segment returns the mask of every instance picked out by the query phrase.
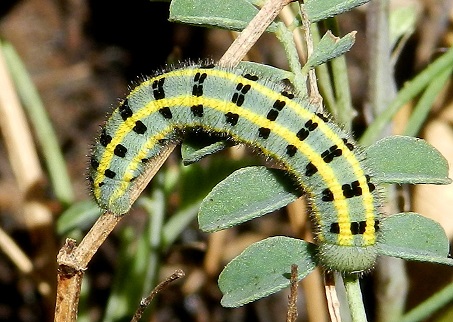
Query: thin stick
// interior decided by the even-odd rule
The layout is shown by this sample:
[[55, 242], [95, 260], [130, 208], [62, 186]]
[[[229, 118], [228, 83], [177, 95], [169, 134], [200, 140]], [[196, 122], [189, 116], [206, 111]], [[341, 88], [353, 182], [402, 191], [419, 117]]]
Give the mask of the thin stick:
[[235, 40], [219, 61], [218, 64], [226, 67], [236, 66], [256, 42], [258, 39], [281, 11], [283, 7], [296, 0], [268, 0], [261, 9], [256, 16], [252, 19], [248, 25]]
[[[310, 102], [317, 106], [319, 110], [323, 111], [323, 101], [322, 97], [319, 92], [315, 70], [314, 68], [309, 70], [308, 74], [309, 92], [309, 96]], [[306, 13], [302, 5], [301, 4], [300, 10], [302, 17], [302, 25], [304, 32], [306, 41], [307, 51], [307, 55], [309, 58], [312, 54], [314, 49], [313, 37], [312, 36], [310, 22]]]
[[297, 318], [298, 314], [297, 309], [297, 301], [298, 279], [298, 266], [294, 263], [292, 266], [291, 264], [290, 294], [288, 306], [287, 317], [286, 321], [289, 322], [295, 322]]
[[[78, 247], [73, 240], [67, 240], [65, 244], [58, 254], [57, 261], [59, 265], [57, 293], [57, 301], [54, 322], [73, 322], [76, 320], [82, 277], [87, 266], [92, 257], [117, 224], [122, 218], [122, 216], [116, 216], [108, 212], [103, 214], [93, 226], [82, 241]], [[236, 66], [242, 58], [274, 19], [285, 5], [294, 0], [268, 0], [257, 15], [243, 31], [228, 50], [219, 62], [219, 65], [226, 66]], [[140, 182], [137, 184], [130, 202], [132, 204], [160, 168], [163, 163], [174, 149], [176, 145], [168, 145], [154, 161], [152, 167], [148, 168], [144, 174], [139, 178]]]
[[141, 301], [139, 307], [136, 311], [131, 321], [132, 322], [138, 322], [139, 320], [142, 316], [145, 310], [150, 304], [156, 295], [169, 285], [172, 282], [180, 278], [185, 276], [185, 273], [181, 270], [177, 269], [173, 274], [168, 277], [162, 282], [157, 285], [150, 294], [150, 295]]
[[333, 273], [329, 272], [325, 272], [325, 288], [327, 300], [329, 314], [332, 322], [341, 322], [340, 308], [340, 304], [337, 295], [335, 287], [335, 282], [334, 278]]

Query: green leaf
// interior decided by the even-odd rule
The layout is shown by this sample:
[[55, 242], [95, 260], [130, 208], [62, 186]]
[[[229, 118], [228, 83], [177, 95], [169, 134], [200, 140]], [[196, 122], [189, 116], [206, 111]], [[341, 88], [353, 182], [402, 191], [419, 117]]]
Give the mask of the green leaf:
[[200, 142], [190, 141], [184, 141], [181, 147], [181, 153], [184, 165], [189, 165], [195, 163], [199, 161], [203, 158], [210, 155], [220, 151], [231, 145], [226, 141], [218, 141], [214, 143], [207, 145], [200, 145]]
[[236, 307], [269, 295], [289, 286], [290, 280], [291, 265], [294, 264], [298, 265], [298, 281], [307, 276], [316, 267], [315, 256], [315, 245], [306, 242], [302, 240], [280, 236], [269, 238], [253, 244], [246, 249], [238, 256], [229, 263], [222, 272], [219, 278], [219, 286], [223, 294], [221, 304], [225, 307]]
[[342, 38], [337, 37], [332, 34], [331, 31], [327, 31], [318, 44], [315, 48], [313, 54], [309, 58], [304, 68], [310, 69], [320, 65], [327, 61], [340, 56], [351, 49], [355, 41], [355, 36], [356, 32], [354, 31], [346, 35]]
[[449, 265], [453, 265], [453, 258], [448, 258], [449, 252], [449, 241], [442, 227], [436, 222], [432, 220], [415, 213], [399, 213], [386, 218], [380, 223], [381, 236], [378, 241], [379, 253], [382, 255], [392, 256], [408, 260], [421, 261], [444, 264]]
[[216, 186], [203, 201], [200, 210], [198, 217], [200, 229], [207, 232], [211, 232], [227, 228], [268, 213], [280, 208], [295, 200], [299, 197], [287, 174], [281, 170], [270, 169], [259, 166], [240, 169], [236, 171]]
[[66, 234], [70, 231], [76, 229], [83, 229], [91, 227], [91, 226], [101, 214], [101, 210], [93, 200], [86, 200], [79, 202], [75, 203], [72, 205], [65, 211], [62, 214], [58, 219], [56, 229], [57, 229], [57, 233], [61, 236]]
[[[194, 25], [198, 25], [222, 28], [231, 30], [242, 31], [257, 13], [258, 9], [249, 2], [244, 0], [236, 0], [232, 1], [224, 0], [172, 0], [170, 7], [170, 12], [169, 21], [176, 22], [186, 23]], [[271, 32], [275, 32], [277, 28], [273, 22], [267, 30]]]
[[309, 20], [312, 23], [331, 17], [350, 10], [356, 7], [368, 2], [370, 0], [306, 0], [304, 6], [305, 10]]
[[374, 181], [378, 183], [395, 183], [402, 184], [406, 183], [415, 184], [423, 183], [430, 184], [448, 184], [452, 182], [448, 175], [448, 163], [438, 150], [424, 140], [418, 138], [403, 136], [391, 136], [380, 140], [366, 149], [367, 158], [373, 163]]
[[399, 8], [395, 8], [390, 11], [389, 23], [390, 39], [390, 43], [392, 47], [396, 44], [398, 40], [406, 35], [411, 35], [414, 31], [416, 26], [418, 13], [415, 5], [409, 5]]

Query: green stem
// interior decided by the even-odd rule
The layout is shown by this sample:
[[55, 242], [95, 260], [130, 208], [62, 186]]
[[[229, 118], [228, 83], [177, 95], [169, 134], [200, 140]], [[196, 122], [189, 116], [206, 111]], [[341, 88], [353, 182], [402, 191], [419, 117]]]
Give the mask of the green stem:
[[429, 84], [418, 102], [411, 115], [406, 128], [403, 134], [409, 136], [414, 136], [418, 134], [429, 113], [434, 102], [439, 93], [444, 87], [448, 81], [453, 70], [453, 66], [445, 70], [438, 75], [438, 77]]
[[[324, 101], [326, 109], [333, 115], [335, 119], [339, 113], [337, 103], [335, 99], [334, 90], [332, 85], [332, 81], [330, 73], [327, 64], [322, 64], [315, 67], [318, 80], [318, 85]], [[314, 46], [317, 46], [321, 38], [317, 24], [312, 24], [311, 30], [313, 38]]]
[[294, 85], [298, 92], [303, 96], [307, 94], [306, 79], [306, 75], [302, 73], [302, 67], [300, 63], [298, 53], [294, 41], [292, 32], [282, 23], [280, 22], [276, 23], [277, 27], [276, 36], [282, 44], [288, 59], [289, 68], [293, 72], [294, 76]]
[[364, 146], [368, 146], [372, 144], [379, 135], [383, 129], [391, 120], [401, 107], [417, 95], [431, 82], [447, 69], [451, 67], [453, 63], [453, 46], [448, 51], [438, 58], [413, 79], [407, 82], [399, 92], [397, 96], [383, 112], [378, 115], [374, 121], [368, 128], [359, 142]]
[[59, 201], [67, 205], [73, 202], [74, 195], [70, 179], [67, 170], [65, 161], [61, 152], [57, 137], [47, 114], [45, 108], [35, 87], [29, 76], [27, 71], [21, 60], [11, 44], [3, 41], [2, 44], [6, 60], [20, 97], [23, 102], [26, 111], [32, 124], [41, 148], [50, 178], [55, 194]]
[[424, 320], [429, 317], [435, 312], [449, 303], [453, 300], [453, 282], [443, 289], [435, 294], [425, 301], [404, 315], [400, 322], [413, 322], [420, 321]]
[[[342, 55], [333, 59], [330, 62], [332, 70], [332, 76], [335, 93], [337, 109], [336, 114], [333, 115], [337, 121], [344, 126], [346, 131], [350, 131], [352, 120], [356, 113], [352, 105], [351, 92], [349, 84], [348, 71], [345, 55]], [[326, 21], [328, 27], [335, 35], [339, 35], [339, 32], [336, 19], [332, 18]]]
[[350, 310], [352, 319], [353, 322], [366, 322], [367, 320], [361, 291], [360, 287], [359, 276], [355, 275], [348, 275], [343, 278]]

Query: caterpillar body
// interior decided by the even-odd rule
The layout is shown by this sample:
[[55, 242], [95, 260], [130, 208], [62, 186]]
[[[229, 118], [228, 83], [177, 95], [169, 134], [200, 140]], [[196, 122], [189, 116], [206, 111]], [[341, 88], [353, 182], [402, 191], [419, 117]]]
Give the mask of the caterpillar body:
[[193, 129], [222, 135], [236, 142], [249, 145], [282, 164], [309, 197], [315, 237], [319, 246], [318, 257], [319, 263], [327, 269], [345, 272], [359, 272], [371, 269], [376, 261], [379, 223], [379, 200], [366, 159], [356, 146], [352, 139], [325, 115], [309, 104], [307, 99], [291, 93], [284, 84], [237, 68], [224, 68], [211, 65], [191, 65], [163, 73], [148, 79], [136, 86], [114, 111], [101, 130], [101, 134], [94, 146], [90, 160], [89, 178], [91, 182], [93, 195], [100, 207], [118, 215], [126, 213], [131, 207], [130, 194], [138, 177], [168, 143], [183, 139], [184, 133]]

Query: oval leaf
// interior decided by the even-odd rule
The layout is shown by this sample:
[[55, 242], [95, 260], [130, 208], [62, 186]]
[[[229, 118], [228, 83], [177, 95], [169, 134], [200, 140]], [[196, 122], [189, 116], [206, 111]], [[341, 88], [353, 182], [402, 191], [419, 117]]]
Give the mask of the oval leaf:
[[[169, 21], [214, 27], [222, 28], [230, 30], [240, 31], [246, 27], [247, 25], [257, 13], [258, 9], [249, 2], [244, 0], [236, 0], [232, 1], [222, 0], [172, 0], [171, 0]], [[273, 23], [266, 29], [274, 33], [276, 29], [276, 25]]]
[[408, 260], [421, 261], [451, 265], [453, 265], [453, 259], [449, 258], [449, 241], [442, 227], [436, 222], [416, 213], [400, 213], [391, 216], [384, 219], [380, 225], [381, 229], [381, 236], [378, 242], [379, 252], [382, 255], [392, 256]]
[[306, 0], [304, 5], [309, 21], [312, 23], [331, 17], [350, 10], [356, 7], [368, 2], [370, 0]]
[[316, 267], [315, 256], [315, 245], [306, 242], [302, 240], [279, 236], [269, 238], [253, 244], [246, 249], [238, 256], [229, 263], [222, 272], [219, 278], [219, 286], [223, 294], [221, 304], [226, 307], [236, 307], [261, 298], [278, 291], [288, 286], [290, 282], [291, 265], [294, 264], [298, 265], [298, 281], [307, 276]]
[[289, 176], [282, 170], [269, 169], [262, 166], [244, 168], [236, 171], [216, 186], [203, 201], [200, 210], [198, 217], [200, 229], [207, 232], [211, 232], [227, 228], [268, 213], [278, 209], [297, 199], [300, 195], [295, 192], [295, 186], [292, 185]]
[[198, 144], [194, 141], [184, 141], [181, 146], [181, 154], [184, 165], [189, 165], [195, 163], [199, 161], [203, 158], [210, 155], [220, 151], [232, 145], [228, 142], [222, 140], [205, 146]]
[[353, 45], [355, 41], [355, 36], [356, 32], [354, 31], [346, 35], [342, 38], [337, 37], [333, 35], [330, 31], [327, 31], [318, 44], [315, 48], [313, 54], [309, 58], [304, 68], [308, 68], [310, 69], [322, 64], [331, 59], [338, 57], [343, 54], [350, 50]]
[[421, 183], [432, 184], [450, 184], [451, 180], [448, 176], [448, 163], [438, 150], [424, 140], [417, 138], [405, 136], [391, 136], [380, 140], [366, 149], [367, 158], [371, 160], [373, 166], [375, 182], [405, 184], [403, 183], [417, 184]]

